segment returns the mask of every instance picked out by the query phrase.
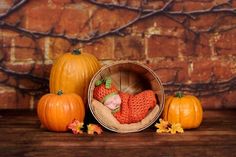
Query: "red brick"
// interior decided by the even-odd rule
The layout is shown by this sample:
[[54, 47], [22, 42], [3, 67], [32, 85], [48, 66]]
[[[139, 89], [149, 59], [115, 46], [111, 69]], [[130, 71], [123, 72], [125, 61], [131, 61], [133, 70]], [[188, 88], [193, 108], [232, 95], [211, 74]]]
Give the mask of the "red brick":
[[119, 19], [118, 12], [115, 8], [115, 10], [102, 9], [99, 9], [93, 13], [94, 15], [92, 19], [92, 30], [99, 30], [99, 32], [106, 32], [112, 29], [114, 29], [119, 26]]
[[88, 53], [92, 54], [97, 57], [97, 58], [101, 60], [114, 59], [114, 51], [113, 53], [114, 45], [114, 38], [112, 37], [106, 37], [108, 38], [104, 38], [97, 41], [93, 43], [84, 44], [82, 47], [82, 51]]
[[28, 8], [28, 10], [26, 10], [26, 17], [24, 21], [23, 22], [23, 27], [25, 27], [27, 29], [34, 31], [43, 32], [47, 32], [51, 30], [58, 21], [60, 17], [60, 15], [62, 11], [60, 8], [51, 8], [43, 6], [39, 6], [39, 7]]
[[34, 43], [33, 39], [30, 38], [25, 36], [19, 36], [15, 38], [15, 46], [18, 47], [33, 48], [35, 48], [35, 41]]
[[25, 7], [22, 9], [26, 9], [40, 6], [48, 6], [48, 1], [50, 0], [29, 0], [26, 5], [22, 6]]
[[219, 27], [224, 29], [224, 26], [226, 28], [232, 26], [234, 26], [236, 24], [236, 20], [234, 16], [233, 15], [229, 15], [225, 16], [222, 15], [220, 20], [218, 20], [218, 23]]
[[36, 60], [37, 58], [37, 56], [35, 52], [35, 49], [27, 48], [15, 48], [15, 53], [14, 51], [15, 55], [15, 61], [23, 61], [32, 60]]
[[0, 14], [6, 12], [6, 10], [8, 10], [13, 4], [14, 3], [10, 0], [3, 0], [1, 1], [0, 10]]
[[[172, 28], [166, 28], [162, 27], [160, 30], [160, 34], [164, 36], [169, 36], [176, 37], [181, 39], [190, 38], [190, 34], [189, 32], [187, 37], [186, 32], [183, 28], [176, 28], [178, 27]], [[192, 35], [191, 36], [192, 38]]]
[[46, 38], [42, 38], [38, 40], [37, 41], [37, 47], [38, 51], [42, 53], [41, 59], [45, 61], [49, 60], [53, 60], [55, 59], [62, 54], [69, 51], [68, 48], [69, 50], [70, 45], [68, 41], [60, 38], [54, 38], [44, 37]]
[[19, 91], [17, 91], [13, 88], [1, 85], [0, 88], [0, 98], [1, 102], [0, 105], [0, 109], [29, 109], [31, 104], [31, 96], [24, 94]]
[[196, 54], [197, 52], [198, 56], [209, 57], [213, 54], [211, 52], [210, 41], [209, 43], [210, 39], [210, 35], [208, 34], [201, 34], [195, 46], [196, 46]]
[[138, 13], [130, 11], [124, 10], [120, 9], [122, 10], [118, 10], [118, 17], [119, 25], [125, 25], [126, 24], [137, 17], [138, 15], [139, 17]]
[[115, 58], [118, 59], [123, 59], [140, 60], [145, 58], [144, 40], [142, 37], [132, 36], [126, 36], [124, 37], [116, 37], [115, 40]]
[[220, 33], [218, 37], [220, 38], [216, 41], [215, 46], [215, 47], [219, 48], [228, 49], [236, 49], [236, 42], [235, 44], [236, 40], [235, 38], [236, 36], [236, 30], [230, 30], [232, 31], [223, 32], [225, 33]]
[[198, 45], [194, 45], [196, 46], [195, 51], [198, 55], [201, 55], [205, 57], [210, 57], [211, 55], [211, 50], [209, 46], [200, 44], [196, 44]]
[[90, 21], [89, 20], [89, 12], [81, 5], [80, 7], [76, 6], [64, 9], [61, 15], [60, 20], [58, 23], [58, 24], [55, 29], [55, 32], [59, 34], [63, 34], [64, 33], [68, 35], [68, 36], [75, 37], [79, 36], [79, 38], [86, 37], [87, 37], [90, 30], [89, 25]]
[[12, 77], [8, 75], [8, 78], [5, 82], [5, 86], [6, 85], [13, 87], [17, 87], [18, 85], [17, 81], [19, 80], [14, 77]]
[[236, 63], [225, 60], [215, 60], [213, 61], [209, 59], [198, 59], [200, 60], [195, 60], [193, 63], [193, 71], [191, 75], [191, 80], [194, 82], [209, 82], [212, 78], [213, 80], [214, 81], [218, 81], [227, 80], [233, 77], [234, 75], [233, 70], [235, 66], [235, 64]]
[[137, 13], [131, 11], [115, 9], [114, 10], [102, 9], [98, 9], [93, 13], [92, 24], [92, 30], [97, 30], [100, 32], [106, 32], [114, 29], [126, 24], [130, 21], [134, 19], [137, 15]]
[[179, 42], [177, 38], [173, 37], [165, 36], [161, 36], [153, 35], [147, 39], [148, 45], [148, 49], [147, 54], [148, 52], [148, 57], [154, 58], [152, 57], [177, 57], [178, 55], [178, 49], [179, 45], [178, 42]]
[[[34, 103], [33, 108], [37, 108], [38, 103], [43, 94], [42, 95], [38, 95], [34, 96]], [[44, 94], [46, 94], [45, 92]]]
[[236, 98], [235, 100], [236, 96], [236, 90], [232, 90], [232, 91], [225, 92], [223, 95], [223, 102], [222, 103], [225, 108], [236, 108]]
[[161, 9], [164, 5], [165, 3], [162, 1], [158, 1], [152, 0], [154, 1], [150, 1], [147, 3], [145, 4], [144, 2], [143, 8], [148, 9]]
[[196, 30], [203, 29], [207, 29], [213, 26], [218, 18], [219, 18], [219, 15], [215, 13], [216, 14], [211, 13], [213, 14], [210, 13], [208, 14], [201, 15], [196, 17], [198, 18], [190, 20], [189, 24], [191, 28]]
[[7, 80], [8, 76], [7, 77], [6, 73], [0, 71], [0, 82], [5, 82], [3, 81]]
[[148, 18], [144, 19], [138, 22], [132, 26], [131, 27], [132, 31], [136, 33], [142, 33], [148, 30], [148, 28], [152, 27], [154, 24], [155, 23], [154, 18]]
[[11, 59], [11, 55], [10, 48], [0, 48], [0, 51], [3, 58], [1, 59], [5, 61], [10, 61]]
[[1, 36], [5, 38], [11, 38], [19, 36], [20, 35], [16, 32], [11, 30], [4, 29], [0, 29], [1, 31], [0, 37]]
[[29, 79], [25, 79], [21, 78], [23, 79], [18, 79], [19, 86], [18, 84], [18, 86], [23, 89], [37, 89], [42, 85], [40, 84], [39, 84]]
[[21, 17], [23, 17], [24, 13], [23, 15], [23, 12], [22, 12], [18, 10], [16, 11], [12, 14], [10, 14], [6, 19], [5, 17], [5, 22], [9, 24], [13, 24], [13, 25], [18, 22]]
[[31, 97], [30, 95], [18, 92], [16, 93], [17, 101], [16, 99], [17, 108], [20, 109], [29, 109], [30, 107], [30, 105], [31, 101], [30, 103]]
[[184, 27], [180, 24], [169, 18], [165, 16], [159, 15], [161, 16], [155, 16], [157, 17], [153, 16], [155, 17], [145, 19], [138, 22], [133, 26], [132, 27], [133, 31], [135, 32], [139, 32], [141, 33], [148, 30], [150, 27], [154, 27], [154, 26], [159, 29], [162, 30], [162, 29], [165, 31], [160, 32], [162, 33], [166, 33], [165, 30], [172, 29], [174, 28], [174, 29], [178, 28], [182, 28]]
[[[39, 51], [44, 55], [45, 55], [46, 49], [45, 50], [46, 46], [45, 47], [46, 42], [45, 44], [46, 40], [49, 40], [50, 42], [50, 39], [48, 39], [50, 37], [44, 37], [42, 38], [41, 38], [37, 40], [36, 39], [36, 43], [38, 51]], [[43, 59], [45, 59], [44, 57]]]
[[0, 34], [1, 39], [2, 37], [2, 47], [4, 47], [8, 48], [12, 46], [12, 42], [13, 42], [15, 38], [19, 37], [19, 34], [15, 34], [7, 31], [2, 31]]
[[1, 102], [0, 105], [0, 109], [15, 109], [17, 107], [16, 100], [16, 91], [12, 88], [4, 86], [0, 86], [1, 91], [0, 94], [0, 98]]
[[21, 64], [14, 64], [7, 62], [5, 62], [3, 66], [7, 69], [13, 71], [11, 72], [22, 73], [27, 73], [31, 71], [33, 67], [33, 64], [29, 63], [31, 64], [25, 64], [27, 63]]
[[49, 52], [48, 56], [49, 54], [49, 59], [55, 60], [57, 58], [61, 55], [67, 52], [70, 52], [70, 48], [71, 46], [69, 42], [67, 40], [59, 38], [50, 38], [50, 48]]
[[185, 57], [191, 56], [194, 57], [208, 57], [212, 56], [211, 50], [212, 51], [210, 46], [209, 45], [201, 44], [199, 40], [197, 38], [195, 42], [194, 38], [193, 40], [190, 40], [182, 41], [182, 49], [180, 49], [180, 53]]
[[182, 38], [181, 37], [181, 42], [179, 42], [179, 53], [186, 57], [187, 56], [197, 56], [199, 55], [197, 51], [196, 50], [196, 46], [199, 45], [199, 41], [193, 33], [187, 30], [186, 29]]
[[181, 68], [177, 68], [177, 82], [185, 82], [189, 81], [188, 68], [188, 64], [183, 62], [181, 66], [179, 67]]
[[32, 71], [32, 75], [33, 75], [44, 78], [49, 78], [52, 65], [53, 64], [35, 64], [33, 67]]
[[190, 11], [199, 10], [208, 9], [214, 6], [213, 5], [211, 2], [204, 1], [206, 2], [200, 2], [194, 1], [196, 2], [192, 1], [183, 1], [183, 6], [185, 10], [186, 11]]
[[176, 1], [172, 7], [172, 10], [175, 11], [180, 11], [184, 10], [188, 12], [190, 11], [203, 10], [208, 9], [212, 7], [217, 4], [227, 3], [226, 2], [228, 1], [226, 0], [220, 0], [206, 1], [208, 0], [204, 1], [198, 1], [187, 0], [183, 1]]
[[216, 49], [218, 53], [218, 55], [236, 55], [236, 30], [232, 30], [222, 33], [219, 34], [219, 39], [216, 41], [215, 46]]
[[217, 55], [222, 56], [233, 56], [231, 55], [236, 56], [236, 49], [227, 49], [217, 48], [216, 46], [216, 49]]
[[203, 96], [199, 98], [202, 105], [204, 109], [219, 109], [223, 107], [223, 101], [224, 103], [222, 96], [216, 95], [212, 95], [214, 96]]
[[[150, 67], [155, 71], [163, 69], [167, 70], [170, 74], [168, 75], [172, 76], [176, 74], [176, 78], [171, 77], [176, 80], [174, 80], [173, 81], [175, 82], [185, 82], [189, 80], [188, 71], [188, 63], [187, 61], [173, 60], [163, 60], [155, 63], [154, 61], [150, 63], [149, 64]], [[174, 72], [175, 74], [173, 74]]]
[[[140, 3], [141, 5], [140, 1], [130, 1], [124, 0], [120, 0], [118, 1], [123, 1], [123, 5], [124, 3], [128, 3], [126, 4], [133, 7], [137, 7], [135, 8], [140, 7]], [[112, 1], [110, 0], [109, 0], [110, 2]]]
[[215, 60], [213, 67], [213, 71], [215, 79], [220, 81], [221, 80], [227, 80], [231, 78], [235, 75], [232, 70], [236, 65], [234, 61], [232, 62], [231, 62], [228, 60], [224, 61], [226, 60], [217, 60], [216, 62]]
[[201, 60], [194, 60], [193, 63], [193, 70], [190, 76], [191, 77], [191, 81], [194, 82], [209, 82], [212, 78], [212, 74], [214, 62], [210, 60], [203, 59]]
[[182, 47], [179, 51], [180, 54], [185, 57], [190, 56], [196, 56], [200, 55], [196, 52], [194, 41], [186, 40], [188, 41], [183, 42], [185, 41], [180, 42], [179, 46], [183, 46]]
[[159, 27], [167, 28], [165, 27], [169, 28], [167, 27], [171, 28], [175, 27], [178, 28], [178, 27], [182, 28], [182, 25], [169, 18], [165, 16], [158, 16], [154, 18], [155, 22], [156, 22], [156, 26]]
[[236, 1], [232, 1], [232, 7], [235, 8], [236, 6]]
[[70, 1], [72, 0], [52, 0], [53, 3], [57, 5], [64, 5], [72, 2]]
[[172, 69], [163, 69], [159, 68], [161, 69], [155, 70], [155, 72], [160, 79], [163, 83], [167, 83], [175, 81], [175, 78], [177, 74], [176, 70]]

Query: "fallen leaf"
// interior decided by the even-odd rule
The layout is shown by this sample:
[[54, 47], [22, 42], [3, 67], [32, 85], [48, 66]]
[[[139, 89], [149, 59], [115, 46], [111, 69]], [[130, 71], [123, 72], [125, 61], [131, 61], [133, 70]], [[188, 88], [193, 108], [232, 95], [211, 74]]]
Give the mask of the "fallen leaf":
[[72, 130], [73, 134], [83, 134], [82, 128], [83, 128], [84, 123], [79, 121], [80, 120], [76, 120], [75, 118], [74, 122], [73, 120], [71, 124], [69, 124], [68, 128]]
[[156, 132], [159, 133], [165, 133], [169, 132], [170, 123], [168, 121], [164, 121], [163, 119], [158, 120], [160, 121], [160, 123], [156, 123], [155, 126], [157, 128]]
[[101, 127], [95, 124], [90, 124], [88, 125], [87, 126], [87, 130], [88, 128], [87, 132], [88, 134], [93, 135], [94, 133], [101, 134], [102, 132], [102, 131]]
[[171, 128], [169, 128], [171, 134], [179, 133], [183, 133], [184, 132], [183, 128], [182, 128], [180, 123], [175, 123], [171, 125]]

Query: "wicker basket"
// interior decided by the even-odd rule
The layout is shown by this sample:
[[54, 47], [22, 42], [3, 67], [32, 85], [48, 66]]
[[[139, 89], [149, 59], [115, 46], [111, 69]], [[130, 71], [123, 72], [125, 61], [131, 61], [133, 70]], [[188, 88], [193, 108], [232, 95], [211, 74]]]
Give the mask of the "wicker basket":
[[[158, 118], [160, 116], [164, 106], [164, 89], [160, 80], [156, 74], [148, 67], [142, 64], [136, 62], [126, 61], [124, 62], [117, 62], [113, 64], [105, 66], [98, 71], [91, 80], [88, 91], [88, 104], [91, 111], [96, 120], [103, 126], [109, 130], [116, 132], [122, 133], [135, 132], [141, 131], [145, 129], [154, 123]], [[109, 123], [115, 119], [108, 116], [102, 116], [104, 111], [96, 108], [96, 103], [100, 103], [93, 98], [93, 91], [95, 87], [95, 82], [100, 79], [107, 77], [107, 76], [111, 77], [112, 81], [115, 85], [120, 91], [125, 92], [132, 94], [136, 94], [141, 92], [141, 91], [149, 89], [153, 90], [156, 94], [157, 101], [158, 103], [156, 107], [148, 114], [148, 118], [141, 121], [136, 124], [135, 123], [129, 124], [121, 124], [118, 126]], [[104, 106], [101, 103], [100, 106]]]

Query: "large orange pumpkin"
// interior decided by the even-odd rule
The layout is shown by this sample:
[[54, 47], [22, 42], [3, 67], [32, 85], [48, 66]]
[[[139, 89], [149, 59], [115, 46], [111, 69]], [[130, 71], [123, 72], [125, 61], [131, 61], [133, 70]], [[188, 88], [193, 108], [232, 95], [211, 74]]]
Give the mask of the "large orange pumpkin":
[[50, 92], [55, 94], [58, 90], [62, 89], [64, 93], [76, 93], [82, 97], [84, 103], [86, 104], [87, 100], [87, 91], [90, 81], [95, 73], [100, 69], [100, 64], [96, 57], [90, 54], [86, 53], [82, 53], [77, 49], [70, 53], [66, 53], [61, 56], [55, 61], [51, 70], [50, 77]]
[[43, 125], [43, 126], [52, 131], [56, 131], [60, 132], [68, 130], [68, 126], [74, 119], [78, 119], [79, 121], [83, 122], [85, 114], [85, 111], [83, 102], [81, 98], [81, 97], [76, 94], [73, 93], [69, 94], [63, 94], [62, 91], [58, 91], [58, 93], [56, 94], [47, 94], [45, 95], [39, 100], [37, 108], [38, 118], [39, 116], [40, 121]]
[[163, 115], [163, 119], [170, 122], [171, 123], [180, 123], [183, 128], [186, 129], [197, 128], [201, 124], [203, 117], [203, 113], [202, 106], [200, 102], [195, 96], [189, 95], [184, 96], [182, 93], [179, 92], [175, 95], [177, 96], [170, 96], [167, 100], [164, 107]]

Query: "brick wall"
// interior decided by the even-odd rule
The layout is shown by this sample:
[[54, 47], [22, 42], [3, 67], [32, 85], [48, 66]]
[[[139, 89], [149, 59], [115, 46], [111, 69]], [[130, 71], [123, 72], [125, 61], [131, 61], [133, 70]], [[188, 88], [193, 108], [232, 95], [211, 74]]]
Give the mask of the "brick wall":
[[86, 41], [89, 37], [97, 37], [103, 33], [110, 32], [127, 24], [140, 15], [136, 8], [142, 7], [143, 15], [147, 14], [153, 11], [163, 8], [168, 1], [156, 0], [146, 0], [141, 7], [139, 1], [97, 0], [97, 4], [82, 0], [30, 0], [15, 10], [8, 10], [14, 5], [12, 0], [2, 0], [0, 3], [0, 61], [0, 108], [34, 108], [40, 96], [48, 91], [48, 79], [52, 63], [59, 55], [78, 47], [89, 53], [93, 54], [102, 62], [107, 64], [117, 60], [134, 60], [145, 64], [151, 67], [161, 79], [165, 86], [166, 94], [171, 94], [180, 89], [188, 93], [198, 96], [201, 100], [205, 109], [214, 108], [235, 108], [236, 106], [236, 27], [236, 13], [231, 10], [236, 8], [236, 1], [216, 0], [210, 0], [198, 1], [186, 0], [182, 1], [178, 0], [172, 2], [166, 9], [159, 12], [152, 16], [138, 20], [128, 27], [115, 34], [110, 33], [96, 40]]

